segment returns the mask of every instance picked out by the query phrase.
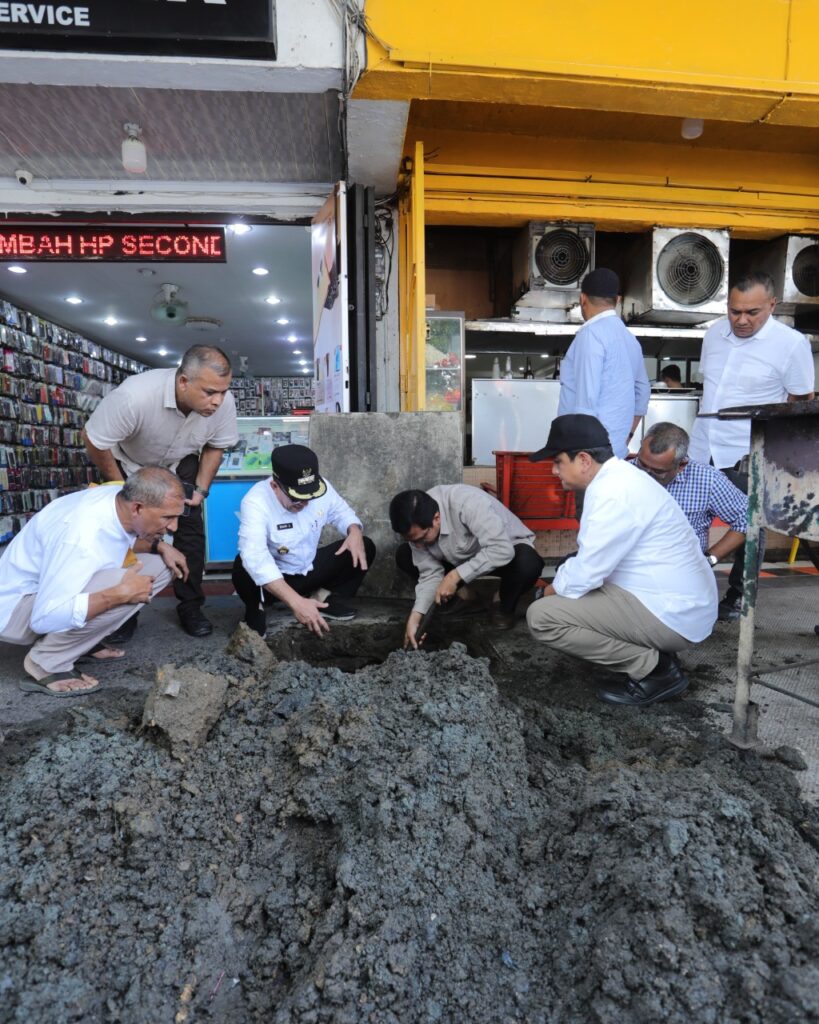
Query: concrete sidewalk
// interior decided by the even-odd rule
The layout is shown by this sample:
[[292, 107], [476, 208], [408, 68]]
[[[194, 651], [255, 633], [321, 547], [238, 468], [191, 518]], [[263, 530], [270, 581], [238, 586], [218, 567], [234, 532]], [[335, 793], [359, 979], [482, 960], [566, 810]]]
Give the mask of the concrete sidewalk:
[[[19, 691], [17, 683], [22, 676], [23, 648], [0, 643], [0, 752], [24, 745], [37, 736], [51, 735], [70, 724], [74, 715], [86, 708], [100, 711], [124, 724], [139, 715], [147, 692], [161, 663], [192, 664], [223, 648], [242, 616], [242, 606], [225, 582], [210, 583], [206, 611], [214, 626], [214, 635], [199, 641], [188, 637], [178, 625], [173, 597], [159, 597], [141, 614], [139, 628], [122, 661], [93, 667], [102, 684], [101, 690], [88, 697], [61, 700]], [[819, 703], [819, 639], [812, 630], [819, 621], [819, 575], [802, 565], [790, 570], [768, 565], [760, 583], [755, 640], [755, 669], [766, 682], [792, 689]], [[710, 639], [683, 653], [683, 664], [692, 671], [692, 685], [685, 698], [706, 704], [716, 729], [727, 733], [730, 729], [739, 624], [718, 623]], [[784, 745], [799, 748], [808, 763], [808, 770], [795, 773], [806, 799], [819, 802], [819, 709], [755, 685], [752, 698], [761, 706], [760, 737], [773, 747]], [[361, 599], [359, 621], [394, 621], [397, 637], [410, 607], [408, 600]], [[493, 634], [492, 643], [502, 659], [512, 665], [523, 647], [537, 656], [522, 620], [512, 632]], [[270, 631], [291, 627], [294, 620], [282, 611], [269, 615]], [[719, 577], [721, 591], [728, 579], [724, 573]], [[335, 623], [332, 630], [343, 630], [345, 623]]]

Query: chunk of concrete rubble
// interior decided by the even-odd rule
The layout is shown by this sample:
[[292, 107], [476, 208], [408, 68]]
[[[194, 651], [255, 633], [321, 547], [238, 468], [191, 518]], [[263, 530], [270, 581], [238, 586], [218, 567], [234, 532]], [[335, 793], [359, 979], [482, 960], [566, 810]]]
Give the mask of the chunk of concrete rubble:
[[226, 648], [226, 654], [251, 666], [259, 676], [267, 673], [273, 668], [275, 661], [272, 651], [263, 638], [245, 623], [240, 622], [231, 637]]
[[786, 745], [781, 745], [774, 749], [774, 754], [777, 759], [788, 767], [796, 771], [802, 771], [807, 770], [808, 766], [806, 759], [800, 750], [794, 747]]
[[156, 681], [149, 692], [144, 707], [142, 725], [157, 728], [167, 736], [174, 756], [184, 756], [187, 752], [203, 745], [211, 728], [219, 718], [224, 707], [229, 681], [227, 677], [213, 675], [191, 666], [177, 667], [171, 663], [158, 668]]

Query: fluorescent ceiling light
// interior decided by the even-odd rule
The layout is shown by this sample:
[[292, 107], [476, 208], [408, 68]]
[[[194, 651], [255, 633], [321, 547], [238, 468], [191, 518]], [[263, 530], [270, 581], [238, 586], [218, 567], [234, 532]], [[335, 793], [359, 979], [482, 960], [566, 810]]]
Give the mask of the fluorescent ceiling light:
[[464, 359], [474, 359], [478, 357], [474, 354], [466, 354]]
[[256, 267], [252, 269], [252, 273], [257, 276], [267, 276], [269, 273], [268, 269], [264, 267]]
[[10, 272], [17, 274], [23, 274], [27, 273], [27, 269], [18, 265], [12, 265], [7, 268]]
[[118, 324], [118, 320], [113, 316], [109, 316], [104, 319], [104, 323], [109, 326], [114, 326]]
[[66, 297], [65, 301], [70, 304], [75, 305], [82, 304], [83, 300], [77, 296], [73, 295]]
[[290, 322], [288, 318], [279, 318], [276, 322], [280, 325], [284, 326], [289, 324]]
[[269, 295], [265, 301], [269, 304], [274, 305], [278, 305], [281, 301], [278, 297], [274, 295]]

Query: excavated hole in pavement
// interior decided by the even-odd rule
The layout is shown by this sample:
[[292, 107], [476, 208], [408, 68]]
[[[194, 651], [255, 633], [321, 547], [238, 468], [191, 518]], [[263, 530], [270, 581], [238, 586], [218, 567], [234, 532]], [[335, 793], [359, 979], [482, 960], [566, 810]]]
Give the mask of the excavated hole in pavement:
[[[383, 663], [390, 654], [403, 646], [405, 620], [392, 619], [385, 622], [352, 623], [334, 623], [330, 632], [323, 635], [320, 639], [300, 626], [289, 627], [267, 640], [276, 660], [303, 661], [315, 667], [335, 667], [346, 673], [353, 673], [365, 668]], [[431, 624], [423, 650], [430, 653], [446, 649], [454, 642], [462, 643], [471, 657], [488, 657], [492, 671], [499, 667], [498, 655], [487, 636], [486, 618], [473, 616], [469, 618], [436, 620]]]

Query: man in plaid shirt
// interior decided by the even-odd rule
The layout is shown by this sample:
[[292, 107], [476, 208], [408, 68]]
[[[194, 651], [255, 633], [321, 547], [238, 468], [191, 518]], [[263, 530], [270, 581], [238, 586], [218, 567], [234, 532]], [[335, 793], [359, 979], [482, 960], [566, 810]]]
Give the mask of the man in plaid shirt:
[[[712, 566], [735, 552], [745, 541], [748, 499], [723, 473], [713, 467], [688, 459], [689, 437], [685, 430], [672, 423], [662, 422], [654, 425], [646, 432], [639, 452], [632, 463], [646, 472], [665, 488], [681, 507], [699, 540], [702, 549]], [[729, 575], [729, 600], [722, 599], [718, 611], [719, 620], [732, 621], [739, 617], [739, 600], [743, 591], [742, 565], [734, 564]], [[715, 517], [728, 524], [729, 529], [717, 542], [709, 546], [709, 530]]]

